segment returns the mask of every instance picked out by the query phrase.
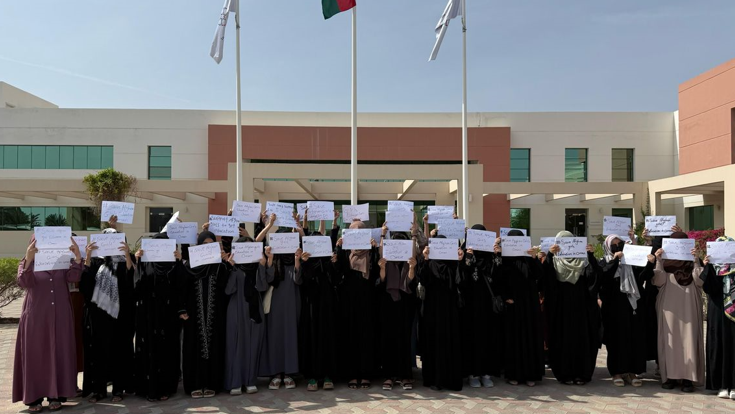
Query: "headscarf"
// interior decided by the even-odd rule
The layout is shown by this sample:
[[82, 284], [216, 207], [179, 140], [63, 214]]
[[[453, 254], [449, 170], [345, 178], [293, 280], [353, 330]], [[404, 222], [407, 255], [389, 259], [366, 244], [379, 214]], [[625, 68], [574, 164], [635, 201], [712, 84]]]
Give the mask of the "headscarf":
[[214, 242], [216, 242], [216, 237], [212, 232], [208, 231], [203, 231], [198, 235], [197, 240], [197, 245], [203, 245], [206, 239], [210, 239]]
[[[637, 308], [637, 302], [641, 297], [632, 267], [630, 265], [619, 263], [614, 277], [620, 279], [620, 291], [626, 294], [633, 311], [635, 312]], [[619, 235], [609, 235], [606, 239], [603, 245], [605, 259], [608, 263], [614, 260], [614, 255], [612, 247], [614, 241], [617, 240], [622, 241]]]
[[[693, 262], [681, 260], [667, 260], [669, 259], [663, 261], [664, 270], [668, 273], [673, 274], [677, 282], [681, 286], [687, 286], [693, 282]], [[687, 233], [681, 232], [675, 232], [669, 237], [673, 239], [688, 239]]]
[[[368, 278], [368, 271], [370, 255], [370, 250], [351, 250], [349, 258], [350, 266], [351, 269], [360, 272], [364, 278]], [[363, 229], [367, 226], [361, 221], [353, 221], [348, 228], [353, 229]]]
[[[731, 321], [735, 322], [735, 264], [731, 263], [713, 263], [713, 266], [718, 277], [723, 277], [724, 310], [725, 316]], [[717, 238], [716, 242], [730, 242], [735, 241], [735, 239], [725, 236]]]
[[[524, 277], [528, 277], [530, 273], [529, 262], [528, 257], [518, 256], [520, 257], [508, 257], [501, 260], [500, 263], [504, 260], [509, 262], [513, 264], [516, 268]], [[507, 236], [524, 236], [523, 232], [517, 229], [513, 229], [508, 232]]]
[[[489, 252], [476, 250], [473, 250], [472, 256], [474, 257], [474, 271], [472, 276], [475, 281], [479, 279], [479, 275], [485, 273], [488, 267], [492, 266], [493, 253]], [[471, 227], [472, 230], [486, 231], [485, 225], [480, 224], [476, 224]], [[462, 250], [466, 252], [467, 248], [465, 239], [461, 246]]]
[[[120, 306], [118, 279], [113, 273], [117, 270], [117, 265], [126, 259], [121, 254], [114, 256], [107, 256], [95, 275], [95, 284], [91, 301], [96, 304], [99, 308], [109, 314], [112, 318], [117, 319], [119, 314]], [[103, 230], [103, 234], [114, 234], [118, 231], [113, 228], [108, 228]]]
[[[561, 282], [566, 282], [576, 284], [579, 278], [583, 273], [587, 265], [587, 259], [573, 258], [560, 258], [554, 255], [553, 260], [554, 267], [557, 275], [557, 279]], [[575, 237], [570, 231], [561, 231], [556, 236], [556, 238], [571, 237]]]
[[[390, 295], [393, 301], [398, 301], [401, 299], [400, 295], [400, 291], [407, 293], [411, 293], [407, 283], [408, 273], [408, 265], [404, 262], [394, 262], [386, 264], [386, 290]], [[409, 240], [408, 236], [404, 233], [392, 233], [390, 237], [394, 240]]]

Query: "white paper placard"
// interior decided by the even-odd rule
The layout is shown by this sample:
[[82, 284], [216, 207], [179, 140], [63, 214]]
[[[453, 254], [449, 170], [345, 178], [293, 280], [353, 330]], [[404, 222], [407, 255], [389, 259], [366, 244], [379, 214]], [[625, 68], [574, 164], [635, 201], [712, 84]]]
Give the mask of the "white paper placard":
[[82, 259], [86, 259], [86, 255], [87, 237], [85, 236], [72, 236], [72, 237], [77, 244], [78, 247], [81, 255]]
[[385, 215], [388, 229], [393, 232], [398, 231], [410, 231], [413, 221], [413, 213], [410, 211], [399, 209], [397, 210], [389, 210], [385, 212]]
[[264, 255], [263, 242], [233, 242], [232, 247], [233, 259], [236, 264], [243, 264], [258, 263]]
[[429, 238], [429, 259], [434, 260], [451, 260], [458, 261], [459, 259], [458, 255], [459, 241], [458, 239], [441, 238]]
[[299, 233], [295, 233], [269, 233], [269, 245], [273, 254], [282, 254], [295, 253], [300, 247], [300, 237]]
[[331, 257], [333, 252], [331, 241], [331, 238], [327, 236], [307, 236], [302, 239], [303, 247], [303, 252], [308, 253], [313, 257]]
[[44, 249], [37, 252], [34, 259], [34, 271], [66, 270], [70, 268], [70, 260], [74, 257], [72, 252], [68, 248], [64, 249]]
[[296, 228], [297, 224], [293, 217], [294, 207], [293, 203], [271, 202], [266, 202], [266, 211], [269, 216], [274, 213], [276, 214], [276, 220], [274, 224], [275, 226], [280, 227]]
[[382, 257], [389, 261], [407, 262], [413, 255], [413, 240], [383, 240], [383, 250]]
[[529, 257], [527, 251], [532, 248], [531, 242], [531, 238], [526, 236], [506, 236], [501, 238], [501, 242], [502, 256], [507, 257]]
[[466, 247], [475, 251], [494, 252], [494, 247], [497, 236], [496, 232], [469, 229], [467, 230]]
[[554, 237], [542, 237], [540, 240], [540, 245], [539, 249], [541, 252], [548, 253], [551, 247], [555, 244], [556, 238]]
[[103, 222], [108, 222], [111, 216], [117, 216], [117, 222], [125, 224], [132, 224], [133, 222], [134, 210], [135, 204], [133, 203], [109, 201], [102, 201], [101, 218]]
[[[525, 237], [527, 234], [527, 230], [525, 229], [521, 229], [509, 228], [501, 227], [500, 230], [500, 236], [501, 238], [507, 236], [510, 231], [513, 230], [518, 230], [522, 232]], [[515, 236], [518, 237], [520, 236]]]
[[[371, 238], [377, 242], [375, 243], [379, 243], [381, 239], [382, 232], [382, 228], [374, 228], [369, 230], [371, 230]], [[385, 239], [389, 239], [389, 231], [386, 235]]]
[[215, 215], [209, 214], [209, 228], [208, 230], [217, 236], [239, 237], [239, 220], [233, 216]]
[[632, 225], [632, 220], [626, 217], [604, 216], [603, 221], [603, 235], [607, 236], [610, 235], [617, 235], [621, 237], [628, 239], [628, 234]]
[[342, 237], [342, 249], [347, 250], [368, 250], [372, 248], [371, 242], [372, 236], [372, 229], [344, 229]]
[[401, 210], [403, 211], [414, 212], [414, 201], [388, 200], [388, 206], [387, 211]]
[[710, 262], [716, 264], [731, 264], [735, 263], [735, 242], [706, 242], [707, 250], [707, 255], [710, 256]]
[[437, 224], [439, 220], [447, 220], [454, 219], [454, 206], [427, 206], [428, 219], [428, 223], [433, 224]]
[[329, 221], [334, 219], [334, 203], [330, 201], [307, 201], [308, 214], [308, 218], [310, 221], [314, 220], [318, 221], [322, 220]]
[[261, 210], [261, 205], [257, 203], [234, 200], [232, 208], [232, 217], [235, 217], [239, 222], [256, 223], [260, 222]]
[[562, 249], [555, 255], [560, 258], [587, 258], [587, 253], [586, 249], [588, 244], [588, 239], [585, 237], [561, 237], [556, 239], [555, 243]]
[[651, 246], [641, 246], [629, 244], [625, 244], [623, 251], [623, 257], [620, 264], [635, 266], [640, 267], [646, 267], [648, 260], [648, 255], [651, 254]]
[[[306, 203], [298, 203], [296, 204], [297, 210], [297, 214], [299, 218], [299, 220], [303, 220], [308, 204]], [[309, 217], [310, 219], [312, 218], [310, 217]]]
[[179, 244], [183, 244], [196, 245], [197, 241], [198, 222], [180, 222], [178, 223], [172, 223], [168, 225], [167, 234], [170, 239], [175, 240]]
[[447, 238], [460, 239], [464, 239], [465, 235], [466, 221], [463, 219], [442, 219], [438, 221], [438, 234], [443, 235]]
[[36, 242], [36, 248], [41, 249], [66, 249], [68, 250], [71, 245], [71, 227], [63, 226], [50, 226], [46, 227], [34, 227], [34, 234]]
[[143, 250], [143, 255], [140, 260], [143, 262], [175, 262], [176, 260], [174, 253], [177, 249], [176, 240], [168, 239], [148, 239], [141, 239], [141, 250]]
[[125, 253], [119, 249], [125, 241], [125, 233], [111, 233], [109, 234], [94, 234], [90, 235], [90, 243], [95, 243], [97, 248], [98, 249], [93, 250], [93, 254], [97, 257], [114, 256], [121, 256]]
[[222, 251], [219, 243], [213, 242], [215, 243], [210, 243], [189, 247], [189, 264], [192, 269], [203, 265], [221, 263], [222, 259]]
[[357, 205], [342, 205], [342, 218], [344, 223], [350, 223], [356, 218], [364, 222], [369, 220], [369, 203]]
[[696, 239], [676, 239], [666, 238], [662, 240], [662, 248], [664, 251], [662, 258], [668, 260], [672, 260], [693, 261], [694, 259], [690, 251], [695, 248]]
[[672, 234], [671, 228], [676, 225], [677, 220], [676, 216], [647, 216], [645, 219], [645, 226], [648, 231], [648, 236], [668, 236]]

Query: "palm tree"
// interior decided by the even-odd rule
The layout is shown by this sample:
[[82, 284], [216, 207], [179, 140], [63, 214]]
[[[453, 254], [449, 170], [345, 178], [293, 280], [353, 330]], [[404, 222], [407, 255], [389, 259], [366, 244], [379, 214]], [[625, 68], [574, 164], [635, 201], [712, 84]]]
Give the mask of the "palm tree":
[[60, 214], [49, 214], [45, 219], [45, 225], [48, 226], [68, 226], [68, 223], [67, 218]]

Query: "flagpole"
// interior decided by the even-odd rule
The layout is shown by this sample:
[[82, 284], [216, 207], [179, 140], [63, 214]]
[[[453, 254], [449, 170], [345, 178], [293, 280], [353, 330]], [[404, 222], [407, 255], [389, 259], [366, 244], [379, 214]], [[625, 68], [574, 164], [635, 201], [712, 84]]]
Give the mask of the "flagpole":
[[466, 1], [462, 0], [462, 6], [463, 55], [463, 61], [462, 65], [463, 77], [462, 83], [463, 91], [462, 116], [462, 219], [468, 220], [468, 205], [469, 201], [468, 184], [468, 155], [467, 132], [467, 58], [466, 35]]
[[352, 100], [351, 105], [351, 164], [350, 168], [351, 180], [351, 204], [356, 205], [358, 201], [357, 196], [357, 111], [357, 54], [356, 50], [357, 46], [356, 19], [356, 10], [357, 6], [352, 8], [352, 75], [351, 96]]
[[239, 17], [240, 13], [239, 4], [239, 0], [233, 0], [237, 2], [236, 7], [235, 19], [236, 27], [236, 161], [236, 199], [243, 202], [242, 185], [242, 134], [241, 111], [241, 85], [240, 62], [240, 26]]

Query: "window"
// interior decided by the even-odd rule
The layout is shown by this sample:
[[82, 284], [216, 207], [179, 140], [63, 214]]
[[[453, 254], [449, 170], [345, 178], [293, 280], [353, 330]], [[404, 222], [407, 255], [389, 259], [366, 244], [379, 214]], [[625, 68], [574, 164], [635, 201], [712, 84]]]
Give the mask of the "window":
[[704, 206], [688, 208], [689, 230], [709, 230], [714, 228], [714, 209], [712, 205]]
[[510, 149], [510, 182], [530, 182], [530, 149]]
[[634, 149], [612, 149], [612, 182], [630, 182], [634, 181], [634, 174], [633, 170], [634, 166]]
[[[369, 203], [369, 220], [364, 222], [368, 228], [376, 228], [381, 226], [385, 221], [385, 212], [387, 209], [387, 201], [358, 201], [358, 204]], [[420, 228], [423, 230], [423, 225], [421, 221], [424, 215], [428, 211], [427, 206], [436, 204], [432, 201], [414, 201], [414, 208]], [[343, 201], [334, 201], [335, 209], [342, 212], [342, 205], [350, 205], [350, 200]], [[317, 231], [319, 226], [319, 221], [308, 221], [310, 231]], [[295, 208], [297, 203], [305, 203], [308, 201], [300, 200], [281, 200], [282, 202], [293, 203]], [[337, 222], [341, 228], [346, 228], [349, 224], [342, 221], [341, 215]], [[325, 228], [328, 233], [332, 227], [332, 221], [325, 221]]]
[[576, 237], [586, 237], [587, 227], [587, 209], [566, 209], [565, 214], [565, 230], [571, 232]]
[[171, 180], [171, 146], [151, 146], [149, 149], [149, 180]]
[[100, 229], [100, 220], [99, 216], [95, 215], [92, 208], [88, 207], [0, 207], [0, 230], [29, 230], [35, 227], [42, 226], [71, 226], [73, 231], [91, 231]]
[[168, 222], [173, 215], [173, 208], [169, 208], [151, 207], [149, 210], [149, 220], [148, 231], [154, 233], [159, 233]]
[[530, 224], [530, 208], [511, 208], [511, 216], [510, 227], [518, 229], [526, 229], [529, 236], [531, 227]]
[[624, 217], [628, 218], [633, 219], [633, 210], [628, 208], [614, 208], [612, 209], [612, 213], [611, 215], [615, 217]]
[[22, 145], [0, 145], [0, 169], [96, 169], [113, 168], [113, 146], [86, 146]]
[[565, 182], [587, 182], [587, 149], [566, 148], [565, 153]]

